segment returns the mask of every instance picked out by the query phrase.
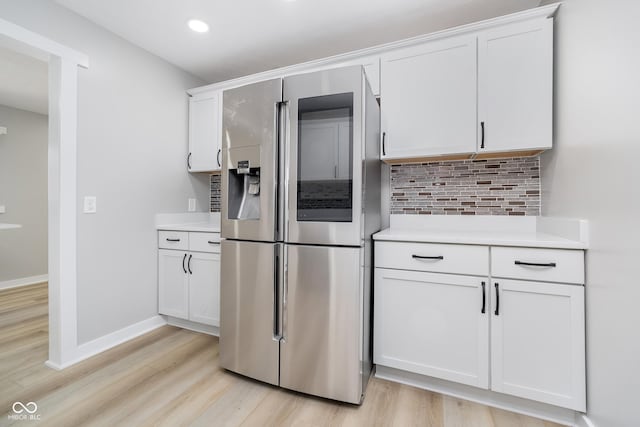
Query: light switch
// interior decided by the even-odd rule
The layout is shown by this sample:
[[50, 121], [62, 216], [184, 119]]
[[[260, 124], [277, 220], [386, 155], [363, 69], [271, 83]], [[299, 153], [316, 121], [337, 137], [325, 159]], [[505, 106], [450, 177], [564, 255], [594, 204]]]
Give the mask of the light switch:
[[188, 211], [191, 212], [195, 212], [196, 210], [196, 199], [194, 198], [189, 198], [188, 201]]
[[85, 196], [84, 199], [84, 213], [96, 213], [97, 211], [97, 200], [95, 196]]

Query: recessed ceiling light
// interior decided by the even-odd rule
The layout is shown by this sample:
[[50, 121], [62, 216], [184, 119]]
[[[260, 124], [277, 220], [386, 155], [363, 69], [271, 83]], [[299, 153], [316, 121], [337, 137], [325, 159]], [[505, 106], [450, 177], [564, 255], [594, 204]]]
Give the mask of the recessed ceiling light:
[[209, 31], [209, 26], [206, 22], [196, 19], [192, 19], [188, 21], [188, 25], [190, 29], [196, 32], [200, 33], [204, 33]]

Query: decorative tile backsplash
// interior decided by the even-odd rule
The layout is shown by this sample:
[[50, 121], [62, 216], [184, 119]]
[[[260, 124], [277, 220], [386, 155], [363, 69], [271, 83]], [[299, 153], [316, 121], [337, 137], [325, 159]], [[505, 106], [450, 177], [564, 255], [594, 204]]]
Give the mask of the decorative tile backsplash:
[[[506, 158], [504, 159], [452, 161], [431, 163], [391, 165], [391, 214], [472, 215], [540, 215], [540, 194], [539, 157]], [[210, 180], [211, 189], [210, 212], [220, 212], [221, 204], [221, 175], [211, 175]]]
[[540, 166], [538, 157], [523, 157], [501, 159], [481, 160], [447, 161], [432, 163], [391, 165], [391, 214], [471, 215], [540, 215]]
[[210, 175], [210, 191], [211, 195], [210, 200], [210, 212], [220, 212], [221, 208], [221, 175], [217, 174], [218, 175]]

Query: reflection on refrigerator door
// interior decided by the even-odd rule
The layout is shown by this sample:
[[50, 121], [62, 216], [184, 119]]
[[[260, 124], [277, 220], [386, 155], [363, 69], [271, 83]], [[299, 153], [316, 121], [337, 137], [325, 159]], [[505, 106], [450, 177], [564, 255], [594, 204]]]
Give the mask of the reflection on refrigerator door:
[[220, 365], [224, 368], [278, 386], [279, 356], [279, 315], [277, 311], [276, 291], [281, 274], [282, 244], [224, 240], [221, 244], [221, 285]]
[[275, 79], [228, 90], [223, 93], [223, 162], [221, 179], [223, 199], [221, 213], [221, 230], [223, 238], [245, 240], [272, 242], [276, 240], [274, 225], [277, 221], [278, 151], [278, 105], [281, 101], [282, 93], [282, 79]]
[[284, 315], [283, 339], [281, 343], [280, 386], [290, 389], [327, 398], [359, 404], [362, 394], [360, 331], [360, 305], [362, 301], [360, 277], [360, 248], [287, 245], [288, 266]]

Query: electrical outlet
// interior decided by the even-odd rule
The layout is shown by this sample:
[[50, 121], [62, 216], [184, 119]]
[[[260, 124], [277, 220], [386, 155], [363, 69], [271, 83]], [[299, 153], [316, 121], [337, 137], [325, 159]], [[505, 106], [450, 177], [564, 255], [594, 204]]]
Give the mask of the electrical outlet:
[[96, 213], [97, 211], [97, 198], [94, 196], [85, 196], [84, 199], [84, 207], [83, 212], [86, 213]]
[[188, 201], [188, 211], [191, 212], [195, 212], [196, 210], [196, 199], [194, 198], [189, 198]]

